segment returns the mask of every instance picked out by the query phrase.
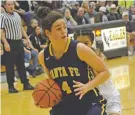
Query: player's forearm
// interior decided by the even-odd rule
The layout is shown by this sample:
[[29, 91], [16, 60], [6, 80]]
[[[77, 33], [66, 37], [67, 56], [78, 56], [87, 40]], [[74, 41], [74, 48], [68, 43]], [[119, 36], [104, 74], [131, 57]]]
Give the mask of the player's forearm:
[[93, 80], [89, 81], [88, 84], [90, 89], [88, 90], [90, 90], [100, 85], [101, 84], [103, 84], [110, 76], [110, 72], [108, 71], [105, 71], [101, 72], [98, 74], [96, 76]]

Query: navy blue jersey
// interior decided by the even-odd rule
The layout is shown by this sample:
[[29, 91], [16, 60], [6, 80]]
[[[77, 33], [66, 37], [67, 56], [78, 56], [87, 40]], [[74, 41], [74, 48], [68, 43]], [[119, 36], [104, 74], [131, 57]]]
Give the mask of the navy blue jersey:
[[[67, 46], [63, 55], [60, 59], [56, 59], [52, 52], [52, 45], [50, 44], [44, 51], [44, 57], [45, 65], [49, 71], [50, 74], [53, 80], [54, 79], [56, 81], [62, 90], [63, 95], [62, 100], [55, 108], [61, 108], [61, 112], [63, 110], [65, 110], [66, 112], [69, 111], [73, 110], [74, 111], [76, 107], [78, 112], [80, 107], [81, 109], [80, 114], [82, 112], [82, 114], [85, 115], [82, 111], [82, 108], [84, 108], [84, 111], [88, 111], [86, 109], [91, 107], [91, 105], [93, 102], [102, 101], [104, 100], [100, 94], [98, 88], [96, 88], [86, 93], [82, 99], [80, 100], [79, 101], [79, 96], [75, 96], [75, 94], [73, 86], [74, 85], [73, 80], [84, 83], [88, 83], [89, 79], [93, 79], [93, 75], [88, 67], [88, 65], [84, 62], [80, 60], [77, 54], [77, 46], [78, 42], [73, 40], [68, 39], [68, 41]], [[69, 109], [67, 111], [66, 111], [67, 108]], [[70, 113], [69, 113], [70, 115], [72, 114]], [[63, 114], [65, 115], [65, 113]], [[75, 113], [73, 114], [75, 115]]]

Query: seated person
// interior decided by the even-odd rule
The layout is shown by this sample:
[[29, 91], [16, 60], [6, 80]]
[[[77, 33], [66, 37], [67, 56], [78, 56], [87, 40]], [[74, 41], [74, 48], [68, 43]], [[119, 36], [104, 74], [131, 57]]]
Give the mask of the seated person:
[[37, 26], [34, 31], [30, 36], [30, 40], [34, 48], [38, 49], [39, 52], [46, 47], [45, 42], [46, 44], [46, 39], [44, 39], [41, 35], [41, 28], [38, 26]]
[[36, 19], [32, 19], [30, 25], [29, 27], [28, 25], [27, 34], [27, 35], [31, 35], [34, 31], [35, 29], [38, 25], [38, 21]]
[[69, 9], [67, 8], [66, 7], [64, 14], [64, 18], [68, 27], [77, 25], [77, 23], [73, 18]]
[[110, 21], [115, 20], [119, 20], [120, 18], [120, 16], [117, 12], [117, 8], [115, 4], [112, 4], [110, 10], [110, 11], [107, 15], [108, 20]]
[[135, 31], [133, 30], [133, 26], [131, 25], [133, 25], [131, 21], [129, 20], [129, 16], [128, 12], [123, 12], [122, 17], [123, 21], [124, 20], [126, 24], [126, 30], [127, 32], [130, 36], [129, 44], [128, 49], [128, 55], [133, 55], [135, 51], [135, 45], [134, 47], [135, 42], [135, 38], [134, 40], [135, 36]]
[[101, 17], [100, 22], [107, 22], [108, 20], [107, 16], [106, 15], [106, 7], [103, 7], [103, 6], [99, 8], [99, 12], [101, 13]]
[[[36, 77], [36, 76], [35, 72], [38, 65], [38, 51], [36, 51], [30, 48], [30, 47], [28, 43], [28, 42], [25, 41], [27, 40], [23, 39], [24, 49], [24, 59], [26, 64], [24, 65], [27, 66], [25, 65], [29, 63], [29, 65], [30, 66], [26, 67], [26, 71], [28, 71], [30, 75], [34, 76], [32, 77]], [[29, 62], [32, 60], [32, 63]]]
[[78, 25], [86, 24], [90, 23], [89, 22], [86, 18], [84, 14], [84, 10], [81, 6], [78, 10], [77, 15], [75, 19]]

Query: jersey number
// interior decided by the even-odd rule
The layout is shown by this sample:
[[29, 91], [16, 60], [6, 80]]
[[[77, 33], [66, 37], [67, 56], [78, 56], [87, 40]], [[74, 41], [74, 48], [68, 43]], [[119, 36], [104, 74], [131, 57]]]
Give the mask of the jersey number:
[[64, 92], [65, 90], [67, 94], [73, 93], [72, 92], [67, 82], [68, 81], [64, 81], [62, 84], [62, 88]]

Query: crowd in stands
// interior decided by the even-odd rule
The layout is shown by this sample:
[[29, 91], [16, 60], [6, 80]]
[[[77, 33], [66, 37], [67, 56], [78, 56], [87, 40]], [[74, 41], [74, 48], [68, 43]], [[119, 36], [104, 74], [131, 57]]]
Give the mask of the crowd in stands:
[[[132, 35], [134, 39], [131, 40], [134, 44], [130, 49], [133, 50], [129, 53], [132, 55], [135, 50], [135, 24], [135, 1], [133, 0], [128, 1], [125, 6], [124, 1], [117, 0], [119, 1], [109, 0], [110, 1], [103, 0], [91, 1], [93, 0], [81, 1], [68, 1], [64, 0], [66, 1], [61, 1], [61, 6], [59, 3], [54, 5], [59, 5], [56, 10], [61, 12], [64, 16], [68, 27], [73, 26], [85, 24], [104, 23], [108, 22], [106, 21], [118, 20], [122, 19], [126, 22], [127, 32], [131, 34]], [[36, 76], [35, 71], [40, 71], [38, 68], [38, 54], [41, 50], [45, 48], [48, 42], [47, 38], [41, 35], [42, 31], [40, 27], [40, 20], [36, 14], [37, 10], [36, 7], [38, 7], [39, 3], [41, 6], [48, 5], [50, 8], [55, 9], [51, 3], [49, 3], [41, 1], [16, 1], [15, 4], [15, 9], [14, 11], [18, 13], [20, 16], [22, 20], [22, 25], [26, 32], [33, 46], [36, 50], [32, 50], [29, 46], [30, 45], [26, 43], [24, 39], [23, 39], [25, 55], [24, 56], [26, 71], [27, 71], [34, 77]], [[1, 6], [1, 14], [5, 12], [5, 10], [3, 6]], [[0, 54], [4, 55], [4, 52]], [[2, 61], [3, 63], [3, 58]]]

